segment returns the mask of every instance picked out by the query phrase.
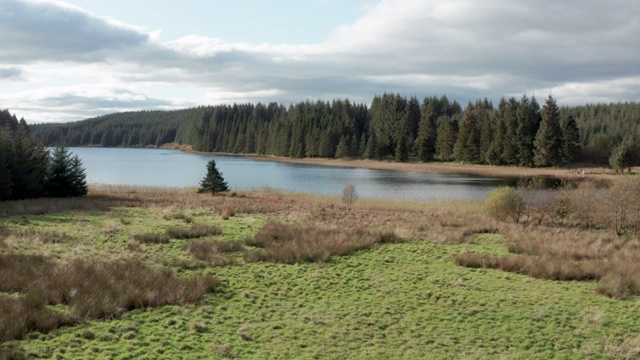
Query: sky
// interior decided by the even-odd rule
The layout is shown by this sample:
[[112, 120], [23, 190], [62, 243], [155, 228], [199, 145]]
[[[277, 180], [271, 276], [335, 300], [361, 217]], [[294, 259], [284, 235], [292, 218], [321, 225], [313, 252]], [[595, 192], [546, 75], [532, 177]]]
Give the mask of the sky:
[[445, 94], [463, 104], [486, 97], [496, 103], [502, 96], [519, 98], [525, 93], [544, 100], [550, 93], [562, 105], [640, 100], [640, 0], [481, 0], [191, 0], [187, 1], [169, 0], [0, 0], [0, 109], [6, 109], [31, 123], [75, 121], [115, 112], [158, 109], [176, 109], [205, 105], [268, 102], [288, 103], [349, 98], [353, 102], [370, 103], [374, 95], [387, 92], [419, 97]]

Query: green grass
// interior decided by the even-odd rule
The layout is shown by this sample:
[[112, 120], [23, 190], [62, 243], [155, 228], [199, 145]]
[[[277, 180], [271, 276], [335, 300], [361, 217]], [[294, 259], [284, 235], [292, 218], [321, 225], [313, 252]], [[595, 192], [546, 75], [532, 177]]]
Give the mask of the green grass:
[[[278, 264], [272, 263], [243, 264], [241, 254], [233, 252], [223, 255], [239, 262], [236, 266], [211, 267], [188, 252], [188, 240], [171, 239], [168, 243], [140, 243], [134, 239], [134, 234], [161, 233], [170, 227], [185, 226], [184, 216], [162, 216], [176, 209], [149, 208], [117, 208], [104, 212], [81, 212], [1, 218], [5, 246], [0, 246], [0, 253], [16, 252], [45, 255], [61, 261], [78, 257], [100, 259], [132, 256], [153, 264], [161, 264], [182, 273], [203, 272], [214, 274], [225, 283], [221, 292], [208, 294], [202, 304], [141, 309], [127, 312], [119, 319], [90, 321], [44, 334], [30, 333], [25, 340], [8, 342], [4, 346], [17, 346], [35, 358], [95, 359], [100, 358], [130, 359], [179, 358], [262, 358], [343, 359], [454, 358], [567, 359], [623, 357], [634, 352], [640, 330], [638, 298], [619, 301], [596, 295], [596, 282], [565, 282], [541, 280], [489, 269], [470, 269], [454, 265], [454, 255], [469, 252], [508, 254], [502, 236], [494, 234], [475, 235], [471, 244], [439, 245], [419, 239], [396, 244], [378, 244], [342, 257], [332, 257], [325, 263]], [[238, 214], [225, 221], [217, 213], [199, 209], [181, 211], [195, 223], [221, 227], [222, 234], [202, 238], [197, 241], [240, 241], [254, 235], [267, 222], [267, 215]], [[46, 233], [54, 233], [60, 241], [41, 241]]]

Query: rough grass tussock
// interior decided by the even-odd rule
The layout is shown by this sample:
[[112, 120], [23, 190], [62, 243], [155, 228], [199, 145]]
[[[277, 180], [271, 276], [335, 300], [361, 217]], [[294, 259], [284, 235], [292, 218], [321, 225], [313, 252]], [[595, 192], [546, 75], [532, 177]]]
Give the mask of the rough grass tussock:
[[216, 236], [222, 234], [222, 230], [218, 227], [213, 225], [198, 224], [194, 224], [189, 227], [171, 227], [166, 229], [166, 233], [170, 238], [181, 239], [192, 239], [209, 236]]
[[263, 251], [250, 251], [246, 253], [244, 259], [248, 262], [257, 262], [264, 261], [284, 263], [315, 262], [325, 262], [333, 255], [341, 256], [346, 255], [354, 251], [366, 248], [378, 243], [396, 243], [402, 240], [393, 233], [377, 235], [360, 230], [348, 231], [333, 229], [325, 229], [311, 226], [293, 225], [270, 221], [257, 233], [253, 239], [246, 241], [247, 245], [261, 248]]
[[[57, 264], [43, 256], [23, 255], [0, 255], [0, 291], [8, 293], [20, 293], [20, 298], [14, 301], [4, 300], [0, 310], [0, 319], [6, 319], [6, 323], [14, 324], [5, 334], [5, 340], [22, 336], [31, 330], [46, 332], [58, 326], [79, 320], [88, 319], [118, 317], [125, 311], [137, 308], [154, 307], [172, 304], [185, 304], [197, 302], [206, 293], [214, 290], [220, 283], [218, 279], [209, 275], [201, 275], [187, 278], [179, 277], [173, 272], [169, 270], [151, 267], [133, 259], [108, 262], [89, 262], [82, 260], [75, 260], [67, 264]], [[46, 306], [60, 304], [69, 306], [69, 313], [58, 316], [47, 310]]]
[[236, 262], [223, 256], [224, 254], [241, 251], [245, 248], [239, 242], [219, 240], [203, 240], [193, 240], [188, 243], [187, 248], [188, 252], [195, 258], [199, 260], [208, 262], [210, 265], [221, 266], [232, 265]]
[[629, 296], [640, 295], [640, 280], [635, 274], [640, 273], [640, 242], [636, 239], [627, 239], [619, 238], [612, 234], [598, 233], [576, 228], [562, 228], [542, 226], [533, 226], [525, 227], [514, 225], [504, 231], [509, 251], [515, 255], [501, 256], [471, 253], [459, 255], [455, 258], [456, 264], [474, 268], [493, 268], [543, 279], [558, 280], [599, 280], [598, 291], [607, 296], [621, 300]]
[[143, 243], [161, 244], [168, 243], [170, 239], [168, 235], [165, 233], [147, 233], [143, 234], [135, 234], [134, 236], [134, 240]]

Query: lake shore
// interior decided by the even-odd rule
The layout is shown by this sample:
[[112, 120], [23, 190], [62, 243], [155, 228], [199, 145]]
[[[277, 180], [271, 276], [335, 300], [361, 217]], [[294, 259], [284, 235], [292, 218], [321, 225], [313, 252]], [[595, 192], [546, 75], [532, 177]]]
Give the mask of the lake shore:
[[213, 153], [194, 151], [190, 145], [164, 144], [161, 148], [179, 149], [186, 152], [201, 154], [239, 156], [254, 160], [325, 166], [357, 168], [406, 172], [429, 173], [466, 174], [472, 175], [503, 177], [533, 177], [540, 176], [567, 179], [581, 178], [610, 181], [619, 176], [613, 170], [605, 167], [592, 166], [557, 168], [534, 168], [511, 166], [500, 166], [437, 162], [421, 163], [403, 163], [363, 159], [339, 159], [317, 158], [304, 158], [300, 159], [267, 155], [245, 154]]

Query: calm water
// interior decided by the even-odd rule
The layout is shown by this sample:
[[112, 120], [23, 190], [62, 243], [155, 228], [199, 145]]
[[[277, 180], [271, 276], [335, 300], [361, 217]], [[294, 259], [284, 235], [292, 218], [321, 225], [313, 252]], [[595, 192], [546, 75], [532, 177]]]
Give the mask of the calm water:
[[207, 163], [212, 157], [232, 190], [247, 190], [270, 187], [287, 191], [295, 191], [334, 195], [340, 195], [346, 184], [353, 183], [360, 197], [412, 200], [423, 200], [464, 199], [482, 200], [496, 187], [504, 184], [509, 180], [466, 175], [410, 173], [366, 169], [331, 167], [259, 161], [233, 156], [219, 156], [192, 154], [170, 149], [81, 148], [70, 148], [70, 151], [80, 157], [86, 169], [88, 183], [181, 187], [197, 187], [205, 175]]

